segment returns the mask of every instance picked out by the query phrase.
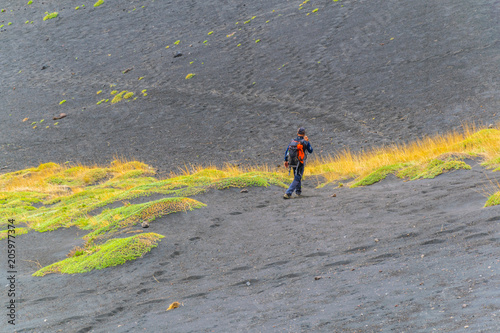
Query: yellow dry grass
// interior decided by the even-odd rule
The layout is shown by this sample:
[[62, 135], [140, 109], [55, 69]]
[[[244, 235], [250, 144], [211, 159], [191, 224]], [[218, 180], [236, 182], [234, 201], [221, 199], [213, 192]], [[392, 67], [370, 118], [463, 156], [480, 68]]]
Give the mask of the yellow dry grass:
[[[118, 177], [132, 170], [138, 170], [147, 172], [153, 174], [154, 172], [152, 168], [145, 164], [137, 161], [129, 161], [123, 158], [116, 158], [109, 166], [105, 167], [97, 165], [86, 165], [78, 164], [74, 165], [68, 164], [44, 163], [37, 167], [0, 175], [0, 192], [31, 192], [46, 193], [56, 197], [60, 195], [66, 195], [69, 187], [74, 194], [83, 191], [85, 185], [92, 183], [95, 179], [104, 178], [111, 178]], [[72, 179], [75, 185], [58, 185], [56, 181], [59, 175]]]
[[277, 170], [272, 168], [267, 165], [263, 165], [243, 166], [231, 164], [224, 164], [221, 168], [214, 165], [202, 165], [190, 164], [188, 165], [184, 165], [184, 167], [179, 169], [179, 172], [171, 172], [168, 178], [172, 178], [180, 176], [188, 176], [205, 171], [207, 176], [214, 179], [218, 179], [222, 177], [237, 177], [242, 175], [246, 173], [266, 173], [277, 172]]
[[409, 164], [418, 165], [447, 154], [474, 156], [481, 156], [486, 162], [500, 155], [500, 131], [496, 129], [480, 129], [472, 125], [464, 125], [462, 131], [456, 131], [425, 138], [406, 144], [397, 144], [392, 146], [375, 148], [357, 153], [345, 150], [337, 154], [313, 160], [309, 163], [306, 169], [306, 174], [313, 175], [322, 175], [328, 182], [365, 176], [377, 169], [386, 166], [400, 164]]
[[[448, 133], [425, 138], [405, 144], [399, 144], [387, 147], [381, 147], [357, 153], [347, 150], [329, 156], [309, 159], [305, 174], [319, 176], [329, 182], [366, 176], [375, 170], [382, 167], [399, 164], [418, 165], [447, 154], [474, 156], [479, 156], [487, 162], [500, 157], [500, 130], [480, 128], [464, 125], [462, 131], [453, 131]], [[66, 195], [69, 186], [73, 194], [83, 191], [84, 186], [98, 179], [113, 179], [133, 170], [145, 171], [154, 175], [153, 169], [144, 163], [118, 158], [106, 167], [96, 165], [90, 166], [49, 163], [43, 164], [37, 167], [0, 175], [0, 192], [33, 192], [46, 193], [53, 196]], [[203, 171], [203, 176], [215, 180], [228, 177], [237, 177], [247, 173], [275, 173], [284, 175], [288, 172], [283, 168], [273, 168], [267, 165], [242, 166], [227, 164], [222, 167], [195, 165], [186, 165], [177, 172], [171, 172], [168, 178], [192, 175]], [[84, 185], [59, 185], [50, 180], [55, 178], [62, 173], [74, 180], [74, 183]], [[97, 174], [97, 170], [106, 174]]]

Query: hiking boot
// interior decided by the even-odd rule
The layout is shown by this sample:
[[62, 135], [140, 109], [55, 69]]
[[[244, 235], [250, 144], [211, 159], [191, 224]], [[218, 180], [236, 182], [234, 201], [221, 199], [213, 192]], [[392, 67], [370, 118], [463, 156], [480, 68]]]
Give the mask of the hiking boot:
[[285, 193], [283, 197], [285, 199], [290, 199], [292, 196], [289, 194]]

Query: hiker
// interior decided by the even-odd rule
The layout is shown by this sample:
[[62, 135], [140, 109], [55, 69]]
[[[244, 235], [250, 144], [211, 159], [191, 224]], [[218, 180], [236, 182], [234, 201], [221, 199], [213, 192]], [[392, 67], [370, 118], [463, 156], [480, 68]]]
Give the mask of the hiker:
[[284, 195], [284, 199], [288, 199], [292, 197], [293, 192], [295, 191], [297, 196], [301, 196], [301, 182], [307, 157], [307, 152], [312, 154], [313, 150], [311, 145], [308, 140], [308, 138], [305, 134], [305, 128], [300, 127], [297, 133], [297, 137], [291, 141], [286, 150], [285, 155], [284, 161], [285, 168], [293, 169], [294, 175], [294, 179], [290, 186]]

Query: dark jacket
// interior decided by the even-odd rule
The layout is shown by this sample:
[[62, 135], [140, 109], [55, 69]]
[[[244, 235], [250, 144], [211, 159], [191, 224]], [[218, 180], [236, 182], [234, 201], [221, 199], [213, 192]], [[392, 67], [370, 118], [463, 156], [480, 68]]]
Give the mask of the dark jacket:
[[[313, 149], [309, 141], [305, 141], [303, 137], [301, 136], [297, 136], [293, 141], [303, 141], [303, 144], [305, 149], [304, 154], [305, 152], [304, 162], [306, 161], [307, 157], [307, 152], [312, 153], [313, 151]], [[288, 152], [290, 145], [289, 143], [285, 152], [284, 161], [288, 161]]]

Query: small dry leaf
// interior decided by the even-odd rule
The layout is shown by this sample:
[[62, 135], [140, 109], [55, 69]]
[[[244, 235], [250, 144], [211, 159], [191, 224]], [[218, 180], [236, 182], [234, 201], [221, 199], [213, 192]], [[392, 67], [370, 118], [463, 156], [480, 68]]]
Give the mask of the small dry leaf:
[[61, 119], [67, 116], [65, 113], [62, 113], [58, 116], [53, 117], [53, 120], [56, 120]]
[[21, 121], [25, 122], [29, 120], [29, 118], [27, 117], [25, 118]]
[[180, 303], [178, 302], [173, 302], [168, 308], [166, 311], [168, 311], [179, 307], [180, 305]]

